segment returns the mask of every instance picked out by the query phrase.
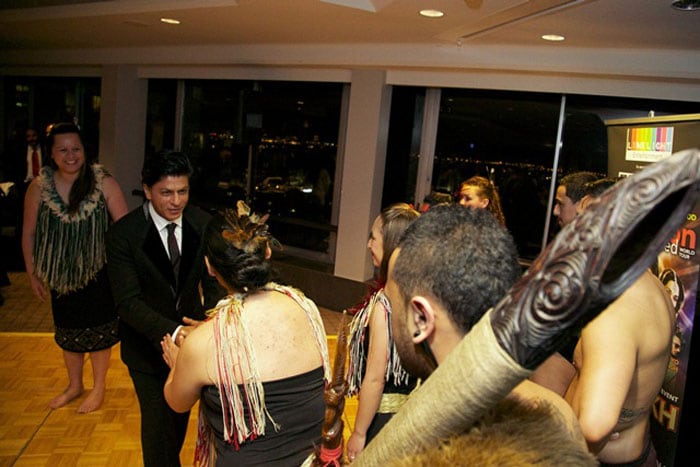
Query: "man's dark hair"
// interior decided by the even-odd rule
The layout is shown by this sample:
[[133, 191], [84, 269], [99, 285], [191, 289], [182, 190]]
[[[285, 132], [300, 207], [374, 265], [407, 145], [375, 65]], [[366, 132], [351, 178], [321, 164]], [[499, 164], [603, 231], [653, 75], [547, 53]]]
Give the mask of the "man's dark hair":
[[502, 298], [522, 272], [517, 259], [517, 251], [512, 237], [506, 228], [486, 209], [466, 209], [456, 204], [435, 206], [412, 223], [405, 232], [399, 245], [400, 251], [393, 270], [392, 276], [405, 300], [412, 296], [423, 295], [433, 296], [441, 302], [456, 326], [466, 334], [483, 315]]
[[593, 172], [575, 172], [563, 177], [559, 183], [560, 186], [564, 186], [566, 189], [566, 196], [570, 198], [575, 204], [579, 201], [587, 194], [584, 189], [584, 186], [588, 183], [593, 182], [601, 177]]
[[169, 150], [165, 150], [146, 157], [144, 163], [141, 174], [142, 178], [142, 183], [149, 187], [151, 187], [164, 177], [173, 176], [186, 176], [189, 178], [192, 174], [193, 170], [188, 157], [184, 153]]
[[589, 195], [596, 198], [603, 194], [606, 190], [615, 184], [617, 180], [613, 178], [603, 178], [584, 184], [583, 188], [585, 195]]

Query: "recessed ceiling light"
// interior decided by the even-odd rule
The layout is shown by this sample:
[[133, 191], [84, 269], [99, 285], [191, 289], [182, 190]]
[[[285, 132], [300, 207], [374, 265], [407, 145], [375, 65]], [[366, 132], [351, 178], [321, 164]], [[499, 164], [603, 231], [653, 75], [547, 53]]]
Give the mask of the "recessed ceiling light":
[[561, 35], [555, 34], [546, 34], [541, 36], [542, 39], [548, 41], [557, 42], [564, 41], [565, 37]]
[[160, 21], [167, 24], [171, 24], [176, 25], [180, 24], [180, 21], [176, 19], [168, 18], [160, 18]]
[[676, 0], [671, 3], [671, 6], [675, 9], [686, 11], [700, 10], [700, 0]]
[[424, 9], [419, 12], [419, 14], [425, 17], [432, 18], [439, 18], [445, 15], [442, 11], [431, 9]]

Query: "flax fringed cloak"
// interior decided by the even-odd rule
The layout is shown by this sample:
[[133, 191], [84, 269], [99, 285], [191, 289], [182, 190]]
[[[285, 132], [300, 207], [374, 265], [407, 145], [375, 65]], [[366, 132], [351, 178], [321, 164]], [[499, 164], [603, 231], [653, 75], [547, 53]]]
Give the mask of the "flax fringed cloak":
[[102, 189], [102, 180], [110, 174], [100, 165], [92, 165], [91, 169], [95, 180], [94, 189], [80, 203], [76, 212], [68, 212], [67, 206], [56, 190], [53, 168], [47, 166], [42, 168], [38, 181], [40, 189], [40, 200], [38, 209], [34, 250], [34, 271], [38, 278], [46, 282], [51, 290], [56, 343], [63, 349], [76, 352], [87, 352], [100, 350], [110, 347], [118, 342], [118, 321], [106, 274], [103, 270], [105, 265], [105, 235], [111, 221]]

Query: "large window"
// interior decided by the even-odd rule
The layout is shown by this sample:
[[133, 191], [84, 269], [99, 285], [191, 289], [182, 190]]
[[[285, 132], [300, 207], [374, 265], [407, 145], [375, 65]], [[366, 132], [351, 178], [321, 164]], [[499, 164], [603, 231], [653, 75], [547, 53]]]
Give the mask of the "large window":
[[[499, 191], [507, 226], [515, 238], [521, 258], [526, 260], [535, 258], [543, 246], [558, 231], [558, 224], [551, 219], [552, 201], [557, 180], [568, 173], [579, 171], [590, 171], [606, 175], [608, 158], [606, 119], [644, 117], [653, 112], [656, 116], [699, 112], [698, 104], [690, 103], [557, 94], [451, 89], [439, 89], [439, 106], [421, 105], [427, 100], [424, 88], [396, 87], [393, 94], [386, 173], [382, 206], [397, 201], [419, 201], [421, 188], [415, 180], [430, 179], [428, 201], [452, 201], [461, 182], [474, 175], [480, 175], [490, 179]], [[430, 128], [429, 119], [434, 119], [437, 129], [434, 152], [414, 140], [417, 128]], [[557, 152], [558, 137], [562, 138]]]
[[478, 92], [454, 89], [442, 90], [435, 157], [432, 180], [436, 191], [455, 195], [461, 182], [474, 175], [480, 175], [490, 179], [498, 189], [507, 225], [514, 236], [521, 256], [528, 257], [539, 251], [547, 210], [547, 196], [549, 192], [560, 108], [558, 95]]
[[177, 119], [167, 119], [168, 114], [181, 115], [181, 149], [189, 155], [196, 169], [192, 182], [192, 202], [210, 210], [234, 206], [238, 199], [246, 200], [256, 212], [270, 212], [271, 231], [287, 248], [305, 250], [311, 257], [331, 262], [336, 225], [332, 226], [331, 217], [343, 85], [332, 83], [214, 80], [150, 80], [149, 85], [148, 139], [152, 150], [158, 150], [161, 143], [166, 148], [171, 135], [178, 135]]
[[43, 137], [47, 126], [54, 123], [71, 121], [77, 123], [81, 128], [85, 145], [89, 155], [97, 157], [99, 153], [99, 131], [101, 100], [101, 80], [96, 78], [30, 77], [6, 76], [3, 80], [3, 95], [1, 124], [3, 129], [2, 151], [5, 155], [12, 150], [14, 144], [24, 143], [24, 135], [27, 128], [32, 127]]

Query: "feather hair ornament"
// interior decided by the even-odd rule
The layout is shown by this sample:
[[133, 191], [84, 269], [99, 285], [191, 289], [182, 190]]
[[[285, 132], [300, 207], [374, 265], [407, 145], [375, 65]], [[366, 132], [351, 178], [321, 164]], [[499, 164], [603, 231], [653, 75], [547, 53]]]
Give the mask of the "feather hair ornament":
[[225, 209], [224, 216], [227, 226], [222, 233], [223, 238], [237, 248], [247, 253], [253, 253], [263, 246], [264, 243], [268, 243], [270, 247], [278, 250], [282, 250], [282, 245], [269, 232], [269, 228], [266, 223], [269, 217], [269, 212], [261, 216], [255, 213], [251, 213], [250, 207], [241, 199], [237, 203], [237, 210]]

